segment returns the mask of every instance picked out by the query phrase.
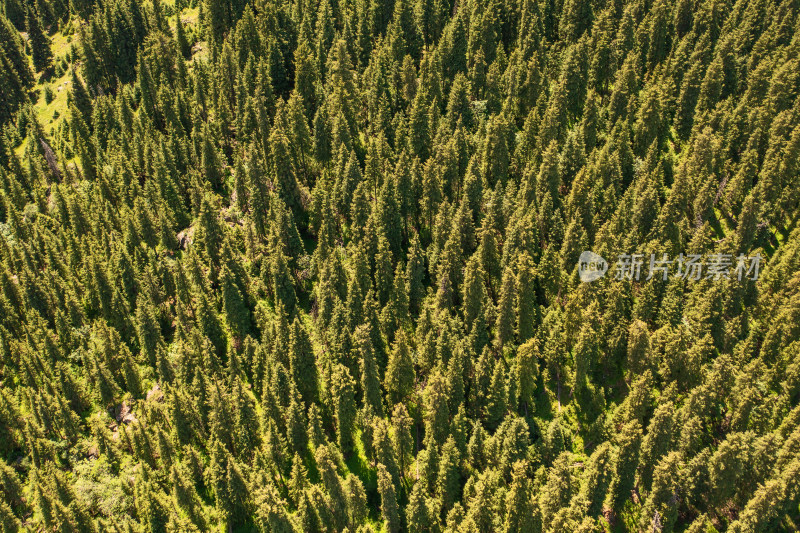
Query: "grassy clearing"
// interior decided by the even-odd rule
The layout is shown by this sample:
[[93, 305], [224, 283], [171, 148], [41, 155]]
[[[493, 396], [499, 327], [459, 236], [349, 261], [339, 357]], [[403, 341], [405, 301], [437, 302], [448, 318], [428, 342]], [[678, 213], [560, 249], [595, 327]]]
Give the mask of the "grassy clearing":
[[[70, 70], [66, 68], [59, 78], [54, 75], [44, 81], [41, 75], [35, 89], [38, 98], [34, 104], [38, 119], [47, 134], [52, 136], [60, 123], [67, 114], [68, 106], [68, 98], [71, 82]], [[54, 67], [60, 63], [64, 62], [69, 54], [71, 48], [78, 37], [74, 35], [66, 35], [60, 31], [51, 36], [51, 47], [53, 55], [53, 63]], [[52, 99], [48, 102], [45, 96], [47, 88], [51, 91]]]
[[[38, 94], [38, 98], [34, 106], [37, 113], [37, 118], [42, 125], [46, 133], [50, 136], [54, 135], [56, 128], [66, 115], [68, 108], [68, 96], [71, 85], [70, 76], [68, 72], [61, 77], [56, 79], [52, 79], [44, 84], [37, 86]], [[45, 87], [49, 87], [52, 91], [53, 99], [48, 103], [45, 96]]]
[[[71, 89], [71, 64], [67, 59], [73, 46], [77, 44], [78, 36], [71, 31], [71, 26], [67, 25], [65, 31], [59, 31], [50, 36], [54, 67], [65, 63], [69, 65], [60, 76], [52, 75], [47, 79], [43, 79], [39, 74], [39, 81], [35, 87], [33, 93], [36, 99], [33, 104], [39, 121], [47, 135], [52, 137], [60, 124], [68, 114], [68, 96]], [[180, 16], [188, 31], [195, 32], [199, 18], [199, 7], [182, 9]], [[192, 61], [202, 60], [207, 54], [206, 43], [201, 41], [195, 44]], [[171, 16], [168, 20], [173, 31], [175, 26], [175, 18]], [[45, 91], [49, 89], [52, 96], [49, 102]], [[21, 154], [24, 149], [24, 143], [16, 149]], [[174, 6], [174, 0], [168, 0], [165, 5]]]

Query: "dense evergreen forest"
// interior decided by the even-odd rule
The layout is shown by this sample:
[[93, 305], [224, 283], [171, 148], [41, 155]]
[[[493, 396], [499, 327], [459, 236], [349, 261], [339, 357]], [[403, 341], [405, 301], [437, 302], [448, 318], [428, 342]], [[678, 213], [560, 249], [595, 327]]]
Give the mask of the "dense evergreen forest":
[[[2, 0], [0, 20], [0, 531], [241, 532], [751, 532], [798, 531], [800, 516], [800, 0]], [[650, 277], [651, 257], [732, 257], [730, 270], [687, 277], [675, 269]], [[578, 258], [589, 249], [612, 265], [601, 279], [583, 283]], [[642, 277], [613, 275], [619, 254], [643, 254]], [[760, 270], [736, 276], [737, 257], [762, 257]]]

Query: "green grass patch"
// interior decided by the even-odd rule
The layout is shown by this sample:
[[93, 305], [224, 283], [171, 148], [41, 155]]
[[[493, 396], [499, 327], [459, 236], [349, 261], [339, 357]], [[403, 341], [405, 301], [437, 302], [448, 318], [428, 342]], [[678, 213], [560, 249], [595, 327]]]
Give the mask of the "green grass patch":
[[[57, 127], [62, 120], [67, 116], [68, 110], [68, 95], [71, 88], [71, 77], [68, 71], [61, 77], [37, 86], [38, 98], [34, 106], [38, 119], [44, 130], [51, 138], [55, 133]], [[45, 93], [44, 87], [49, 87], [52, 95], [52, 100], [48, 103]]]

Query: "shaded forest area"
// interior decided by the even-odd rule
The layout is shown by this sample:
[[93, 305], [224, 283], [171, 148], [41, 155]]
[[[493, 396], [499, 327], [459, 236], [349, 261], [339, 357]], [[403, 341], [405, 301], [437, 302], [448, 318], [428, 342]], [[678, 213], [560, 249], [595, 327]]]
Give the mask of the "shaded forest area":
[[[0, 531], [524, 532], [770, 532], [800, 529], [800, 1], [791, 0], [139, 0], [3, 0], [0, 25]], [[763, 256], [761, 277], [578, 280], [578, 257], [586, 249], [613, 261], [620, 254]]]

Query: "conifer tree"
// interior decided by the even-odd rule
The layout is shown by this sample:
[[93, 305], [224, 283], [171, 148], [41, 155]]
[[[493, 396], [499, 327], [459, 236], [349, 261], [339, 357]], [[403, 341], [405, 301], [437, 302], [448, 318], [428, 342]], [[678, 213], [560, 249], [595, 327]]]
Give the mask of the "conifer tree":
[[271, 285], [275, 299], [288, 314], [293, 315], [297, 301], [297, 297], [285, 257], [282, 251], [279, 249], [274, 249], [270, 264], [270, 279]]
[[411, 491], [406, 509], [406, 524], [409, 531], [418, 532], [427, 531], [431, 525], [434, 519], [431, 515], [425, 495], [424, 483], [416, 483]]
[[390, 403], [392, 405], [396, 405], [409, 396], [413, 389], [415, 378], [413, 362], [405, 334], [401, 331], [392, 349], [389, 354], [388, 364], [386, 370], [385, 385]]
[[517, 292], [516, 280], [510, 268], [507, 267], [503, 275], [502, 287], [498, 304], [496, 330], [496, 336], [498, 343], [502, 346], [511, 344], [514, 340], [514, 314], [514, 297]]
[[188, 39], [180, 11], [176, 14], [175, 31], [175, 38], [180, 54], [186, 59], [190, 59], [192, 51], [191, 48], [191, 44]]
[[381, 498], [381, 514], [383, 518], [386, 529], [391, 533], [397, 533], [401, 528], [400, 514], [396, 496], [395, 488], [392, 482], [391, 477], [383, 464], [378, 464], [378, 488]]
[[221, 254], [224, 238], [224, 230], [218, 218], [212, 205], [213, 198], [209, 195], [203, 197], [197, 222], [197, 228], [195, 234], [195, 240], [200, 248], [203, 257], [216, 272], [221, 267]]
[[541, 531], [540, 517], [530, 493], [528, 474], [525, 470], [529, 467], [523, 460], [514, 464], [512, 477], [513, 481], [507, 494], [505, 504], [504, 531]]
[[338, 444], [343, 453], [347, 454], [351, 451], [354, 444], [353, 436], [356, 413], [355, 395], [353, 383], [351, 376], [347, 368], [342, 365], [338, 365], [331, 376], [332, 382], [332, 396], [335, 401], [335, 414]]
[[452, 507], [458, 499], [460, 488], [460, 461], [459, 452], [452, 437], [449, 437], [442, 447], [437, 478], [437, 491], [442, 502], [443, 509], [446, 514]]
[[471, 328], [473, 323], [485, 314], [485, 308], [487, 296], [485, 285], [485, 274], [481, 267], [478, 254], [474, 254], [467, 263], [465, 270], [465, 278], [463, 286], [462, 304], [464, 321], [467, 326]]
[[43, 31], [39, 18], [32, 8], [28, 7], [26, 15], [26, 29], [30, 43], [34, 68], [37, 71], [43, 71], [49, 67], [52, 60], [52, 56], [50, 39]]
[[92, 110], [92, 100], [84, 84], [78, 76], [76, 70], [73, 68], [71, 72], [71, 90], [70, 97], [76, 108], [80, 111], [83, 118], [87, 123], [91, 120]]
[[250, 331], [250, 311], [236, 281], [232, 272], [225, 266], [220, 277], [220, 281], [222, 288], [223, 306], [229, 328], [230, 327], [234, 337], [241, 340]]
[[379, 416], [383, 416], [383, 408], [381, 396], [379, 376], [371, 336], [371, 329], [369, 325], [365, 324], [356, 329], [353, 340], [359, 355], [360, 364], [361, 386], [364, 397], [364, 404], [370, 407], [373, 413]]
[[317, 370], [312, 343], [306, 330], [297, 317], [295, 317], [290, 335], [289, 354], [290, 367], [293, 380], [307, 406], [316, 401], [318, 395]]

